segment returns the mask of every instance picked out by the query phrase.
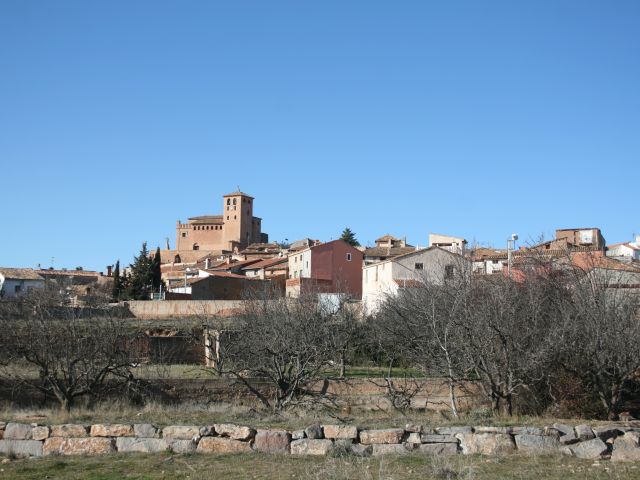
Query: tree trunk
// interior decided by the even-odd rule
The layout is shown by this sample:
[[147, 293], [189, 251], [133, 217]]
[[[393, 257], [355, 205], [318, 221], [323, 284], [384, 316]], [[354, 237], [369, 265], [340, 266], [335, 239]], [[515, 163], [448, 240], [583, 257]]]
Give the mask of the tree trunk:
[[501, 404], [499, 395], [493, 394], [492, 395], [492, 411], [494, 416], [499, 416], [500, 412], [500, 404]]
[[340, 354], [339, 376], [339, 378], [345, 378], [346, 365], [346, 361], [345, 360], [346, 354], [344, 350], [342, 350]]

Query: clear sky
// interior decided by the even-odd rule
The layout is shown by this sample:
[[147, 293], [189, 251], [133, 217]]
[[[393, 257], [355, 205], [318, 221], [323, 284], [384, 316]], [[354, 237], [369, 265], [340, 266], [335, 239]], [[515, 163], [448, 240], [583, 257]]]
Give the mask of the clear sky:
[[55, 267], [103, 269], [118, 258], [127, 265], [146, 239], [152, 249], [168, 237], [174, 246], [176, 219], [222, 212], [222, 195], [239, 187], [255, 197], [255, 212], [272, 241], [308, 237], [331, 240], [348, 225], [364, 245], [386, 233], [405, 237], [414, 245], [426, 245], [429, 232], [455, 234], [480, 243], [503, 247], [512, 231], [525, 240], [552, 236], [555, 228], [600, 226], [608, 243], [629, 240], [640, 228], [640, 1], [553, 0], [541, 1], [261, 1], [57, 1], [1, 0], [0, 5], [0, 266], [48, 267], [55, 256]]

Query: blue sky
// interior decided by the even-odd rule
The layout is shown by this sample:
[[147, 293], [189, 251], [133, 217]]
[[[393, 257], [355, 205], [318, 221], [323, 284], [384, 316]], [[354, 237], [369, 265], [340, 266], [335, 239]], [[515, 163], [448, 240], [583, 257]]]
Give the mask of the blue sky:
[[465, 236], [468, 240], [502, 247], [513, 231], [524, 240], [553, 235], [554, 228], [599, 226], [609, 243], [629, 240], [640, 228], [638, 191], [640, 164], [640, 2], [634, 1], [326, 1], [309, 2], [247, 1], [111, 1], [107, 2], [3, 0], [0, 4], [0, 172], [2, 197], [0, 266], [49, 266], [53, 256], [57, 267], [102, 269], [119, 258], [126, 265], [146, 239], [151, 247], [175, 240], [175, 220], [197, 215], [221, 213], [222, 195], [239, 188], [255, 196], [255, 211], [272, 240], [312, 237], [330, 241], [348, 225], [365, 245], [384, 233], [407, 237], [410, 244], [426, 244], [429, 231]]

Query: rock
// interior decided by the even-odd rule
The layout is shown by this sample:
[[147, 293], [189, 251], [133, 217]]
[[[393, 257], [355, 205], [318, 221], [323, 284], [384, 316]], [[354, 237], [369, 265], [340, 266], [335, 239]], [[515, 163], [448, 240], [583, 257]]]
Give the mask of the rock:
[[291, 432], [291, 436], [292, 440], [297, 440], [304, 439], [305, 437], [305, 431], [303, 430], [296, 430]]
[[390, 454], [395, 455], [405, 455], [411, 452], [402, 444], [382, 444], [378, 443], [372, 445], [372, 456], [381, 456]]
[[618, 436], [623, 434], [625, 432], [619, 426], [613, 425], [609, 425], [605, 426], [594, 427], [593, 430], [594, 434], [598, 437], [605, 441], [611, 438], [615, 438]]
[[[379, 429], [377, 430], [364, 430], [360, 432], [360, 443], [365, 444], [399, 444], [402, 440], [404, 433], [404, 429]], [[374, 456], [375, 454], [375, 448], [374, 450]]]
[[214, 426], [215, 430], [218, 435], [231, 438], [237, 440], [247, 440], [251, 439], [255, 436], [256, 432], [255, 430], [249, 427], [243, 426], [239, 426], [232, 424], [215, 424]]
[[72, 437], [77, 438], [87, 437], [87, 427], [83, 425], [73, 424], [64, 424], [60, 425], [55, 425], [51, 426], [50, 437], [61, 437], [68, 438]]
[[510, 427], [510, 433], [514, 435], [531, 435], [540, 436], [544, 435], [544, 431], [542, 428], [534, 427], [529, 427], [517, 426], [515, 427]]
[[172, 452], [180, 454], [188, 454], [193, 453], [197, 451], [197, 443], [192, 440], [172, 440], [169, 444], [169, 448]]
[[324, 437], [328, 439], [354, 439], [358, 437], [358, 431], [356, 426], [340, 425], [322, 425]]
[[616, 438], [613, 444], [613, 449], [611, 457], [611, 460], [617, 462], [636, 462], [640, 461], [640, 447], [639, 449], [637, 438], [632, 436], [625, 435]]
[[406, 439], [406, 443], [419, 444], [421, 444], [421, 437], [420, 433], [416, 432], [410, 432]]
[[454, 435], [459, 433], [464, 434], [471, 433], [473, 432], [473, 428], [469, 426], [453, 426], [449, 427], [439, 427], [435, 429], [437, 434], [446, 435]]
[[559, 448], [559, 442], [556, 437], [548, 436], [525, 434], [521, 434], [519, 435], [515, 435], [515, 442], [518, 450], [525, 452], [538, 453], [548, 453], [557, 452]]
[[281, 430], [258, 430], [254, 441], [254, 445], [257, 451], [269, 453], [289, 453], [290, 435], [287, 431]]
[[95, 424], [91, 426], [90, 435], [92, 437], [134, 437], [134, 430], [132, 425], [120, 424]]
[[427, 444], [421, 444], [414, 450], [418, 453], [428, 455], [456, 455], [458, 452], [458, 445], [453, 443], [431, 443]]
[[204, 426], [199, 428], [199, 435], [200, 437], [211, 436], [215, 436], [216, 434], [215, 426], [211, 425], [209, 426]]
[[451, 435], [426, 434], [425, 434], [421, 434], [421, 442], [426, 444], [431, 443], [458, 443], [458, 439], [455, 436]]
[[577, 425], [575, 428], [576, 435], [580, 441], [589, 440], [595, 438], [595, 435], [592, 430], [591, 427], [585, 424], [580, 424], [582, 425]]
[[357, 443], [351, 444], [350, 450], [353, 455], [360, 457], [371, 457], [373, 450], [373, 445], [364, 445]]
[[502, 455], [515, 451], [515, 445], [512, 436], [508, 434], [497, 434], [484, 433], [480, 434], [457, 434], [456, 436], [460, 441], [461, 450], [463, 454]]
[[229, 438], [215, 437], [203, 437], [198, 443], [196, 451], [200, 453], [229, 454], [242, 453], [250, 453], [252, 450], [250, 442], [245, 442]]
[[327, 455], [333, 447], [333, 442], [328, 439], [302, 439], [298, 440], [292, 441], [290, 447], [292, 455], [321, 455], [319, 456]]
[[578, 438], [575, 434], [571, 434], [569, 435], [563, 435], [559, 437], [559, 442], [563, 445], [571, 445], [576, 443], [580, 441], [579, 440]]
[[573, 427], [572, 427], [568, 425], [558, 423], [554, 423], [550, 428], [551, 428], [559, 432], [562, 436], [566, 435], [575, 436]]
[[199, 437], [200, 428], [197, 426], [168, 426], [163, 428], [162, 437], [166, 439], [175, 439], [190, 440]]
[[484, 433], [505, 434], [511, 434], [511, 427], [505, 427], [485, 426], [477, 426], [472, 428], [475, 433]]
[[29, 440], [33, 437], [31, 437], [33, 427], [29, 424], [15, 423], [11, 422], [6, 425], [4, 433], [3, 438], [9, 440]]
[[307, 438], [312, 439], [320, 439], [324, 438], [322, 427], [319, 425], [314, 425], [307, 427], [305, 430], [305, 434]]
[[43, 457], [43, 442], [34, 440], [22, 440], [2, 439], [0, 442], [0, 454], [8, 455], [14, 455], [18, 457]]
[[603, 455], [607, 454], [609, 450], [606, 444], [599, 438], [594, 438], [568, 447], [572, 454], [581, 459], [599, 459]]
[[44, 440], [49, 437], [50, 429], [48, 426], [35, 426], [32, 430], [31, 435], [33, 440], [37, 440], [39, 441]]
[[420, 434], [423, 430], [423, 426], [418, 424], [406, 424], [404, 430], [409, 433], [416, 433]]
[[135, 437], [142, 438], [160, 438], [160, 430], [152, 424], [134, 424], [134, 433]]
[[44, 456], [53, 455], [87, 455], [92, 456], [110, 454], [115, 452], [114, 441], [110, 438], [91, 437], [83, 438], [73, 438], [55, 437], [44, 440], [43, 451]]
[[153, 438], [143, 438], [119, 437], [116, 440], [116, 448], [118, 452], [127, 452], [150, 453], [169, 451], [169, 446], [165, 439]]

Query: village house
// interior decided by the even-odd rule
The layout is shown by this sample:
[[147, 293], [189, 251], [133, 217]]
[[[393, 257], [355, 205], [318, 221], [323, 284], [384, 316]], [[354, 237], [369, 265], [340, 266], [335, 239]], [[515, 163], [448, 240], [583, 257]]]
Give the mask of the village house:
[[434, 233], [429, 233], [429, 247], [434, 246], [447, 250], [453, 253], [464, 254], [467, 246], [467, 240], [461, 237], [456, 237]]
[[45, 279], [36, 271], [29, 268], [10, 268], [0, 267], [0, 298], [7, 299], [18, 297], [33, 289], [42, 289], [45, 285]]
[[387, 234], [375, 240], [376, 246], [364, 249], [364, 263], [367, 264], [377, 263], [399, 255], [402, 255], [413, 251], [417, 248], [407, 244], [406, 238], [400, 239], [388, 234]]
[[608, 246], [606, 252], [607, 256], [623, 261], [640, 261], [640, 235], [638, 235], [634, 242], [625, 242], [613, 244]]
[[337, 293], [349, 295], [352, 299], [360, 299], [362, 295], [362, 274], [363, 252], [341, 240], [335, 240], [330, 242], [318, 244], [290, 253], [288, 257], [288, 278], [286, 282], [286, 295], [296, 297], [306, 293]]
[[469, 256], [472, 262], [472, 272], [475, 274], [489, 275], [494, 274], [503, 274], [503, 268], [507, 266], [508, 254], [506, 249], [496, 249], [485, 247], [478, 247], [469, 251]]
[[388, 297], [397, 295], [400, 289], [418, 287], [426, 282], [441, 284], [453, 279], [458, 275], [469, 273], [471, 268], [470, 260], [460, 255], [438, 247], [430, 247], [417, 250], [374, 264], [364, 265], [362, 280], [362, 303], [365, 314], [371, 315], [378, 311], [381, 306]]

